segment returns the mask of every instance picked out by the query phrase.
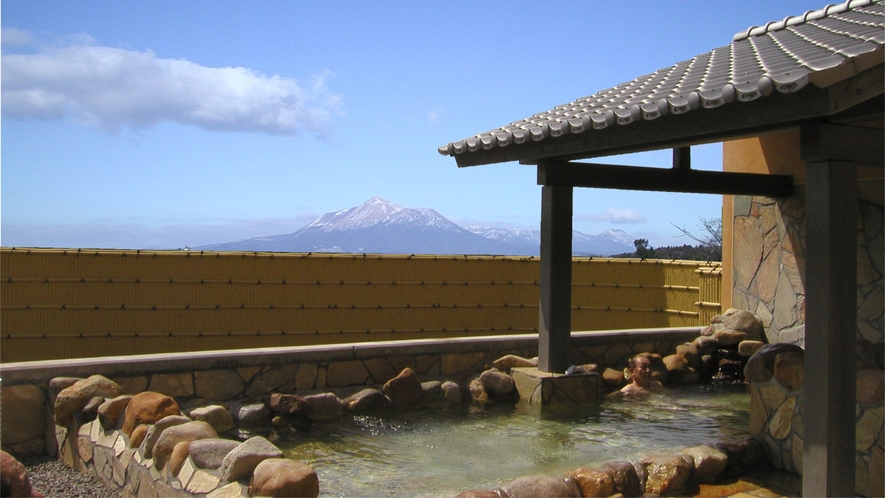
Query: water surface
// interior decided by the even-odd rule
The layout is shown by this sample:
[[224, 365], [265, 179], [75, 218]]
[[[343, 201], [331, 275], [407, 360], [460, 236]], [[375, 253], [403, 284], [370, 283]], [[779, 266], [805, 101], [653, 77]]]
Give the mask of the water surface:
[[595, 412], [550, 419], [540, 419], [507, 403], [492, 403], [477, 411], [465, 406], [449, 410], [440, 406], [370, 415], [347, 415], [335, 421], [276, 428], [268, 437], [291, 457], [313, 466], [319, 476], [321, 496], [453, 496], [466, 489], [491, 489], [502, 486], [521, 476], [536, 474], [562, 475], [569, 469], [620, 459], [632, 460], [655, 449], [677, 449], [729, 439], [745, 438], [748, 434], [749, 398], [747, 387], [742, 385], [694, 385], [667, 388], [663, 394], [637, 398], [610, 398]]

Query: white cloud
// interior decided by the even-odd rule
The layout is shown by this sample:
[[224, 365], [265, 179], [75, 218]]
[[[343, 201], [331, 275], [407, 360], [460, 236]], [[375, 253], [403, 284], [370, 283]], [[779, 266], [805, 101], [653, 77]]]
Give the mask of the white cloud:
[[644, 214], [631, 209], [607, 208], [604, 212], [591, 215], [575, 215], [574, 218], [577, 221], [585, 221], [602, 222], [618, 224], [630, 224], [645, 223], [647, 220]]
[[[265, 75], [245, 67], [208, 67], [183, 59], [158, 58], [152, 51], [138, 51], [95, 45], [88, 36], [80, 35], [66, 38], [67, 45], [34, 44], [34, 53], [4, 53], [2, 59], [2, 111], [4, 117], [39, 119], [61, 119], [69, 117], [86, 124], [117, 133], [122, 127], [145, 128], [162, 121], [178, 122], [216, 131], [244, 131], [283, 135], [307, 131], [323, 136], [335, 115], [342, 111], [341, 97], [330, 92], [325, 83], [332, 73], [318, 74], [306, 87], [289, 78]], [[23, 30], [3, 28], [3, 39], [27, 43], [30, 35]]]

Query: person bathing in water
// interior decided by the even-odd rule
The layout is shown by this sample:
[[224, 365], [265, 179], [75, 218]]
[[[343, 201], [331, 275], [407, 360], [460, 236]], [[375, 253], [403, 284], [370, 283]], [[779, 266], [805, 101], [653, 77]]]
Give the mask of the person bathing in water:
[[652, 373], [650, 358], [644, 354], [640, 354], [635, 356], [628, 361], [628, 369], [632, 378], [632, 382], [621, 389], [620, 393], [627, 394], [645, 394], [662, 391], [663, 387], [661, 383], [651, 378]]

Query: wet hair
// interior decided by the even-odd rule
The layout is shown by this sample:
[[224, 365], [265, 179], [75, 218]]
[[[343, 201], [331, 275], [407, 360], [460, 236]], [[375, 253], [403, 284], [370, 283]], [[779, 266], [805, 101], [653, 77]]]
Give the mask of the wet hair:
[[651, 363], [651, 359], [649, 354], [647, 353], [641, 353], [636, 355], [628, 360], [628, 368], [632, 371], [637, 366], [636, 364], [636, 360], [640, 358], [645, 358], [649, 360], [649, 363]]

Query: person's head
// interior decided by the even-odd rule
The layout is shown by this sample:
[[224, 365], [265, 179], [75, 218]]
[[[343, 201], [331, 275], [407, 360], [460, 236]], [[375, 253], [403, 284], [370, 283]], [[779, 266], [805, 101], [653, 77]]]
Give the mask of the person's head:
[[628, 361], [628, 367], [634, 382], [640, 385], [647, 383], [651, 378], [652, 373], [651, 364], [651, 359], [646, 354], [640, 354], [635, 356]]

